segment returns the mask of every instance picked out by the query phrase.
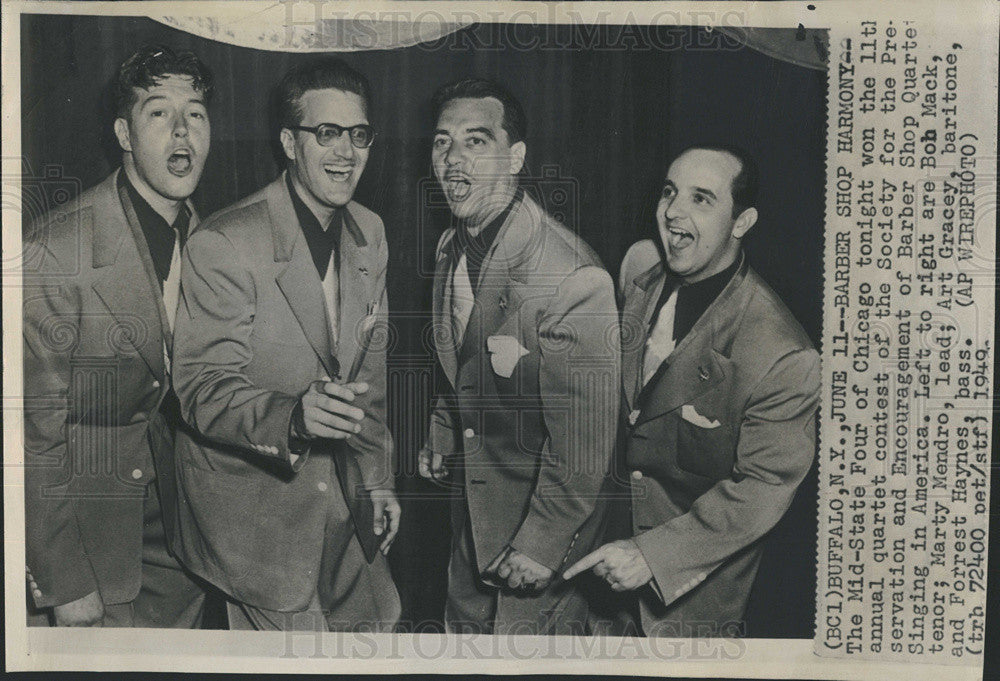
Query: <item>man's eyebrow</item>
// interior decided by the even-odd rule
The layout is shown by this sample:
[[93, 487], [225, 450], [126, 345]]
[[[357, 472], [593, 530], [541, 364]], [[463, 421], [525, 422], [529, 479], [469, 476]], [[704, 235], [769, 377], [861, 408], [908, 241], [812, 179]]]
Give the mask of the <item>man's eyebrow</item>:
[[165, 100], [168, 98], [164, 95], [152, 95], [146, 99], [142, 103], [141, 108], [143, 108], [148, 104], [157, 100]]
[[497, 139], [496, 138], [493, 132], [490, 128], [484, 127], [475, 127], [473, 128], [467, 128], [466, 131], [468, 133], [478, 133], [483, 134], [493, 140]]
[[709, 189], [700, 187], [694, 187], [695, 192], [701, 193], [707, 196], [713, 200], [717, 200], [717, 197], [715, 193]]
[[447, 130], [441, 129], [436, 129], [434, 135], [436, 136], [438, 135], [449, 136], [449, 132]]

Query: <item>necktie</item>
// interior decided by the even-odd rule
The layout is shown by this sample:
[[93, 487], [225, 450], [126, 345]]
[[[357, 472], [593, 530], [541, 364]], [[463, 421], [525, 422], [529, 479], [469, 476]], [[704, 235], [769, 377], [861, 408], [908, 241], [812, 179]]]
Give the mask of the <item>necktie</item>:
[[340, 268], [340, 238], [344, 218], [343, 209], [338, 207], [334, 212], [323, 236], [327, 247], [318, 249], [327, 254], [327, 264], [320, 272], [321, 282], [325, 300], [333, 353], [336, 354], [339, 336], [340, 294], [339, 272]]
[[660, 309], [646, 343], [643, 359], [643, 387], [655, 375], [660, 365], [670, 354], [675, 347], [674, 334], [674, 319], [679, 288], [675, 288]]
[[327, 228], [327, 237], [332, 249], [333, 264], [339, 274], [340, 256], [340, 241], [345, 219], [345, 208], [339, 207], [334, 210]]
[[451, 315], [453, 337], [456, 347], [460, 347], [474, 304], [474, 295], [468, 273], [466, 256], [464, 252], [460, 257], [452, 275], [451, 290]]
[[[163, 300], [169, 328], [171, 335], [174, 327], [179, 297], [180, 273], [180, 265], [181, 253], [185, 244], [190, 220], [190, 213], [186, 205], [182, 204], [171, 227], [172, 254], [165, 278], [161, 283]], [[165, 346], [168, 350], [172, 348], [172, 343], [169, 339], [165, 339]], [[169, 373], [170, 368], [168, 352], [166, 367]]]
[[190, 220], [190, 213], [188, 207], [184, 204], [182, 204], [174, 221], [172, 227], [177, 238], [179, 250], [183, 251], [184, 246], [187, 239]]

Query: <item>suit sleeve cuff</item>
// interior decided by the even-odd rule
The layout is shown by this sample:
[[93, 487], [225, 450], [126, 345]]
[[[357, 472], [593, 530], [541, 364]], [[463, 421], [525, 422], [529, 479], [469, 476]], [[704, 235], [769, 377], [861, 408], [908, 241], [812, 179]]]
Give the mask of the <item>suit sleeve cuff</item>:
[[533, 520], [533, 516], [529, 515], [510, 543], [512, 548], [554, 571], [558, 571], [563, 568], [577, 538], [573, 531]]
[[654, 593], [664, 604], [668, 605], [693, 589], [706, 579], [707, 573], [701, 572], [663, 558], [665, 550], [669, 550], [670, 542], [666, 540], [662, 526], [637, 535], [633, 539], [648, 565], [653, 576], [650, 585]]
[[29, 591], [37, 608], [47, 608], [66, 604], [77, 600], [100, 589], [90, 561], [84, 556], [79, 556], [74, 559], [61, 559], [60, 574], [58, 578], [38, 579], [29, 571], [27, 575]]

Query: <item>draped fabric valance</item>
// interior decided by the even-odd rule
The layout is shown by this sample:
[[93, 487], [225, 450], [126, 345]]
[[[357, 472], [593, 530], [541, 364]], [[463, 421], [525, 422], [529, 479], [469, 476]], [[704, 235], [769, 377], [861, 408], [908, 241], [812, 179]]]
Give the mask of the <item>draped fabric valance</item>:
[[[332, 11], [329, 4], [295, 3], [288, 5], [280, 3], [262, 12], [232, 18], [201, 16], [152, 16], [156, 20], [171, 27], [202, 37], [234, 45], [272, 51], [295, 52], [344, 52], [393, 49], [434, 42], [471, 25], [471, 21], [456, 21], [457, 16], [430, 10], [416, 14], [400, 12], [398, 18], [357, 11], [350, 16], [346, 11]], [[790, 28], [715, 27], [732, 40], [774, 58], [804, 67], [820, 70], [826, 70], [828, 51], [826, 32], [818, 29]]]
[[[356, 17], [347, 17], [345, 11], [338, 17], [330, 17], [331, 12], [323, 11], [320, 15], [304, 13], [289, 14], [281, 3], [269, 10], [246, 17], [235, 18], [231, 20], [205, 16], [152, 16], [151, 18], [174, 28], [202, 37], [238, 46], [272, 51], [295, 52], [345, 52], [402, 48], [435, 41], [471, 24], [449, 21], [439, 12], [427, 12], [408, 19], [385, 19], [367, 18], [364, 12], [356, 13]], [[295, 3], [312, 8], [319, 12], [318, 6], [307, 3]]]

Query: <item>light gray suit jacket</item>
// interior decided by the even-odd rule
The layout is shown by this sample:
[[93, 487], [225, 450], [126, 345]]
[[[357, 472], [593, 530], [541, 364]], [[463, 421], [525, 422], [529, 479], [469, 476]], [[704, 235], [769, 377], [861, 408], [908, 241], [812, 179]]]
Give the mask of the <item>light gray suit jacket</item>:
[[643, 628], [649, 636], [721, 635], [728, 622], [735, 634], [742, 619], [761, 554], [761, 538], [780, 520], [815, 457], [815, 421], [820, 389], [819, 356], [801, 327], [769, 286], [743, 261], [736, 274], [666, 360], [667, 367], [640, 392], [637, 387], [644, 345], [652, 315], [665, 280], [664, 264], [653, 241], [635, 243], [623, 262], [620, 282], [624, 303], [622, 318], [623, 337], [632, 339], [623, 352], [623, 436], [626, 462], [631, 472], [632, 522], [635, 539], [653, 573], [652, 589], [639, 590]]
[[438, 243], [433, 303], [436, 347], [450, 389], [438, 399], [430, 421], [429, 448], [448, 457], [460, 456], [466, 472], [458, 484], [463, 485], [480, 572], [508, 545], [557, 572], [570, 558], [583, 556], [595, 543], [604, 511], [597, 498], [609, 472], [615, 433], [620, 367], [620, 344], [612, 280], [590, 247], [547, 214], [527, 195], [510, 212], [483, 263], [473, 310], [461, 345], [453, 339], [446, 283], [453, 264], [452, 229], [447, 230]]
[[162, 296], [142, 229], [126, 191], [117, 188], [118, 171], [42, 219], [26, 240], [24, 266], [24, 376], [26, 547], [28, 577], [36, 607], [66, 604], [98, 589], [105, 604], [132, 602], [140, 590], [144, 498], [148, 482], [157, 477], [165, 526], [169, 536], [174, 528], [173, 433], [158, 409], [169, 387], [163, 352], [172, 343]]
[[[321, 282], [295, 213], [284, 175], [260, 191], [209, 218], [189, 239], [183, 259], [181, 302], [175, 327], [174, 381], [184, 419], [206, 439], [178, 437], [177, 460], [180, 508], [175, 550], [189, 568], [241, 602], [275, 611], [305, 610], [316, 587], [330, 495], [340, 494], [332, 456], [351, 457], [358, 463], [366, 489], [392, 488], [392, 442], [385, 421], [386, 337], [381, 333], [367, 348], [364, 342], [373, 324], [384, 325], [387, 314], [385, 287], [387, 252], [383, 224], [376, 214], [354, 202], [349, 203], [340, 245], [340, 320], [336, 347], [331, 339]], [[315, 446], [293, 464], [289, 444], [289, 423], [293, 408], [312, 382], [337, 373], [335, 355], [344, 377], [357, 359], [361, 364], [357, 378], [371, 387], [354, 402], [365, 411], [362, 432], [332, 449]]]

